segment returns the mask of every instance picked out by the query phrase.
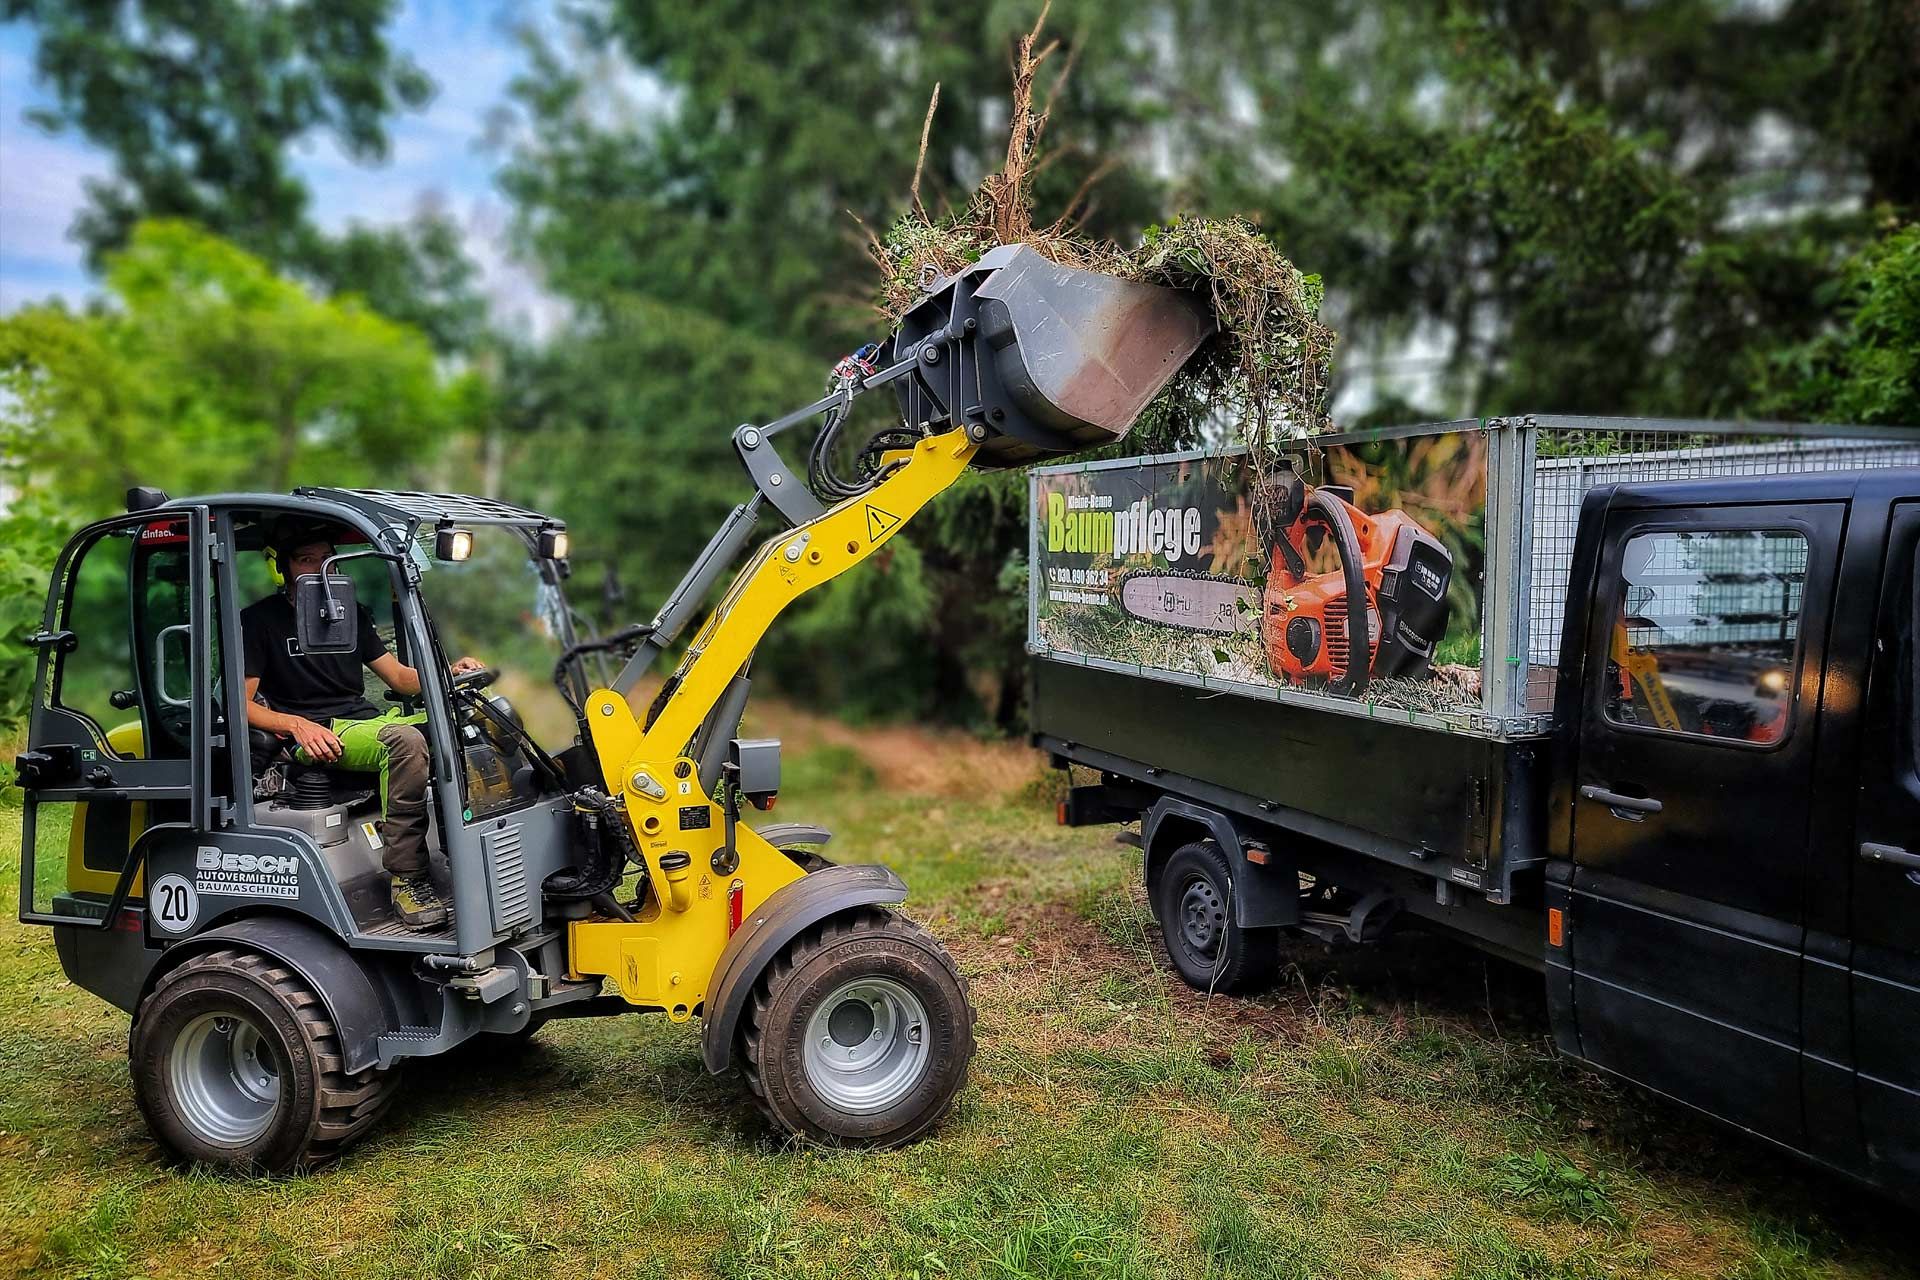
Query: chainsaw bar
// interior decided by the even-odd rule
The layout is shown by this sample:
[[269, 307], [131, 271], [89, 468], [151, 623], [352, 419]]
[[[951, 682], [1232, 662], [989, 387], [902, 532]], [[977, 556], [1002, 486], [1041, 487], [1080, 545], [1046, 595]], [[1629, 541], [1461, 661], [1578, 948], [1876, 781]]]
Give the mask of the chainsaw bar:
[[1257, 630], [1261, 607], [1261, 585], [1241, 579], [1180, 570], [1139, 570], [1124, 574], [1119, 581], [1119, 598], [1122, 611], [1132, 618], [1167, 627], [1213, 635], [1237, 634]]

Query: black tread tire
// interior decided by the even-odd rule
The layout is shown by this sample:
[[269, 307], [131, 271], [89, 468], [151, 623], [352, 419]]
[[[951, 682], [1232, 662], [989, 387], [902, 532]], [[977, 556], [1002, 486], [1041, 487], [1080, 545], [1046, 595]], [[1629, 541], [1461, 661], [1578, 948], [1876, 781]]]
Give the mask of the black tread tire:
[[[975, 1050], [974, 1015], [967, 982], [938, 940], [902, 914], [870, 907], [834, 916], [799, 936], [771, 962], [757, 983], [742, 1022], [740, 1062], [755, 1103], [772, 1123], [791, 1134], [823, 1145], [880, 1149], [904, 1145], [926, 1134], [953, 1109]], [[919, 1085], [897, 1105], [870, 1115], [855, 1115], [835, 1108], [809, 1087], [800, 1053], [802, 1031], [818, 1000], [861, 972], [881, 974], [907, 984], [921, 1000], [938, 1035], [929, 1068]]]
[[1182, 906], [1187, 888], [1197, 876], [1206, 878], [1224, 905], [1230, 902], [1231, 873], [1225, 852], [1210, 838], [1178, 847], [1160, 866], [1149, 892], [1154, 914], [1161, 928], [1164, 948], [1175, 970], [1188, 985], [1200, 991], [1251, 993], [1271, 985], [1278, 970], [1279, 929], [1244, 929], [1228, 918], [1224, 923], [1224, 936], [1211, 957], [1190, 947], [1182, 928]]
[[[399, 1070], [370, 1068], [346, 1075], [337, 1034], [320, 997], [290, 968], [257, 953], [225, 947], [190, 958], [162, 976], [140, 1005], [130, 1032], [129, 1062], [136, 1101], [151, 1131], [163, 1146], [182, 1161], [247, 1175], [276, 1175], [306, 1172], [335, 1158], [376, 1124], [393, 1100], [399, 1081]], [[258, 1028], [275, 1056], [282, 1088], [277, 1111], [264, 1133], [237, 1148], [212, 1144], [195, 1134], [175, 1112], [165, 1064], [175, 1036], [194, 1016], [223, 1009], [243, 1013]]]

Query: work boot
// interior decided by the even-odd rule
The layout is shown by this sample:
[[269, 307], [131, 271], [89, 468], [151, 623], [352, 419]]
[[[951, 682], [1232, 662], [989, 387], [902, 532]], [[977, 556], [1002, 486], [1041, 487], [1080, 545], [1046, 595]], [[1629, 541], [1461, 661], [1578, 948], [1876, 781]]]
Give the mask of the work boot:
[[411, 876], [394, 876], [391, 887], [391, 901], [395, 913], [407, 927], [417, 929], [434, 928], [445, 924], [450, 919], [450, 909], [434, 885], [429, 874], [423, 871]]

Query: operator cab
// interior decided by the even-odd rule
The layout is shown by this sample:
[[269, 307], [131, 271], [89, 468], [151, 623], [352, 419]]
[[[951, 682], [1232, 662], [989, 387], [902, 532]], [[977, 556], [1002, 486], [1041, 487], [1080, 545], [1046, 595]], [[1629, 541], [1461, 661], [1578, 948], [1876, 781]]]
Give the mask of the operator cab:
[[[382, 860], [380, 777], [372, 773], [306, 762], [285, 736], [249, 728], [243, 713], [245, 609], [286, 589], [268, 548], [277, 525], [295, 516], [323, 529], [335, 552], [327, 575], [398, 661], [423, 673], [420, 696], [395, 694], [363, 666], [363, 697], [376, 708], [424, 714], [429, 757], [427, 853], [436, 887], [450, 896], [453, 835], [483, 825], [489, 837], [554, 826], [545, 813], [565, 791], [559, 768], [529, 736], [529, 726], [566, 748], [577, 728], [565, 696], [545, 684], [559, 652], [575, 643], [574, 618], [564, 599], [564, 532], [548, 517], [480, 499], [380, 491], [302, 490], [290, 496], [236, 495], [172, 502], [154, 489], [129, 494], [129, 513], [81, 530], [64, 550], [50, 588], [28, 748], [19, 761], [29, 793], [21, 916], [52, 924], [113, 919], [115, 899], [152, 910], [140, 865], [131, 855], [158, 836], [186, 837], [285, 854], [279, 839], [249, 844], [252, 835], [298, 834], [318, 852], [357, 934], [402, 938]], [[497, 669], [451, 676], [447, 654], [486, 653], [504, 666], [514, 701], [494, 685]], [[213, 878], [195, 885], [196, 928], [213, 912], [259, 907], [211, 895]]]

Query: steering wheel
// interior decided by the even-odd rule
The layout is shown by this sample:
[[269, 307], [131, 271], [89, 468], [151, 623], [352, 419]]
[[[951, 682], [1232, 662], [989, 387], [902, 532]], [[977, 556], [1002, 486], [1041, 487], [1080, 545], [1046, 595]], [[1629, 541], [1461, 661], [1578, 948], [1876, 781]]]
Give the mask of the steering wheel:
[[457, 674], [451, 676], [450, 687], [456, 691], [470, 690], [477, 691], [493, 684], [499, 677], [499, 670], [488, 666]]

